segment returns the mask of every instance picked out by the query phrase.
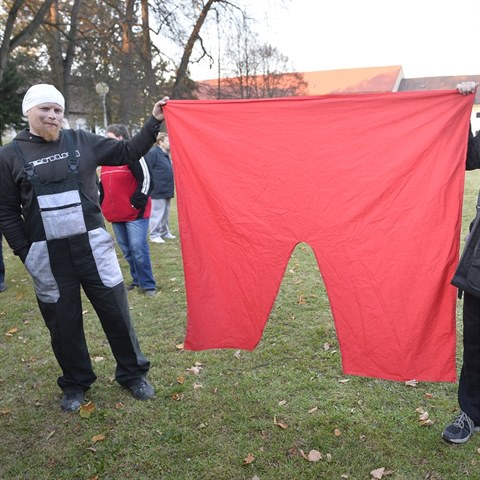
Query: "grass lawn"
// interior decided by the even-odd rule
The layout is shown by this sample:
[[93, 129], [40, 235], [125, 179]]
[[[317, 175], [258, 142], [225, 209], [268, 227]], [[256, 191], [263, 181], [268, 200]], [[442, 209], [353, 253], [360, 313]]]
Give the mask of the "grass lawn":
[[[440, 439], [442, 429], [457, 411], [456, 384], [420, 382], [415, 388], [402, 383], [342, 375], [339, 350], [327, 296], [310, 246], [299, 244], [290, 262], [260, 345], [252, 352], [230, 350], [191, 352], [177, 348], [183, 341], [186, 319], [186, 305], [179, 239], [151, 245], [151, 255], [161, 292], [151, 299], [135, 291], [129, 293], [131, 312], [143, 350], [153, 363], [149, 378], [158, 390], [155, 401], [138, 402], [112, 380], [115, 364], [91, 304], [84, 300], [85, 326], [90, 352], [98, 379], [87, 395], [96, 408], [89, 417], [59, 411], [60, 391], [55, 382], [60, 371], [51, 351], [48, 332], [39, 313], [31, 281], [24, 268], [4, 243], [8, 290], [0, 295], [0, 480], [94, 479], [103, 480], [145, 479], [188, 480], [370, 479], [374, 470], [385, 468], [376, 478], [400, 480], [480, 478], [480, 434], [463, 446], [449, 446]], [[468, 172], [467, 176], [463, 227], [465, 232], [475, 209], [476, 193], [480, 183], [479, 172]], [[427, 411], [433, 425], [421, 426], [419, 408]], [[172, 210], [172, 231], [178, 232], [175, 204]], [[458, 314], [459, 348], [457, 358], [461, 357], [461, 318]], [[318, 451], [322, 459], [309, 462], [308, 455]], [[122, 259], [126, 282], [130, 279]]]

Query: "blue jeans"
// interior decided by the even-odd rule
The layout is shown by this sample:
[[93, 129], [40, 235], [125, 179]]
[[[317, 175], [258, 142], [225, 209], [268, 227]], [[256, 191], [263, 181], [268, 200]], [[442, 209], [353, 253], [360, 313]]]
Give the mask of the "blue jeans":
[[148, 240], [148, 233], [149, 219], [140, 219], [128, 222], [116, 222], [112, 224], [116, 240], [120, 247], [125, 258], [129, 265], [132, 279], [132, 285], [138, 286], [144, 290], [152, 290], [156, 288], [156, 284], [152, 270]]

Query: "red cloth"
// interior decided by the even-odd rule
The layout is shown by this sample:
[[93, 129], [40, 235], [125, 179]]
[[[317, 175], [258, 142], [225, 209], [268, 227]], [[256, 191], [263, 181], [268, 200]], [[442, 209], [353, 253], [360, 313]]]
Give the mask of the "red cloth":
[[466, 150], [473, 95], [463, 96], [454, 91], [436, 91], [228, 101], [169, 101], [165, 109], [178, 191], [178, 206], [189, 318], [184, 347], [194, 350], [217, 348], [253, 349], [260, 340], [291, 255], [299, 241], [307, 243], [314, 251], [329, 297], [340, 346], [344, 373], [396, 380], [455, 381], [455, 316], [456, 290], [450, 283], [458, 257]]

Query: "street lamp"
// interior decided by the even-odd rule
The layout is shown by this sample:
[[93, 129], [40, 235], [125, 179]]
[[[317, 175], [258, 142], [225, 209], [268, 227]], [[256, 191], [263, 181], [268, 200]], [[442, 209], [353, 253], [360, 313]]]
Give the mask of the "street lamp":
[[107, 84], [103, 82], [98, 82], [95, 87], [97, 92], [101, 97], [102, 99], [103, 110], [104, 122], [104, 127], [106, 130], [107, 126], [107, 122], [106, 103], [106, 95], [109, 91], [109, 88]]

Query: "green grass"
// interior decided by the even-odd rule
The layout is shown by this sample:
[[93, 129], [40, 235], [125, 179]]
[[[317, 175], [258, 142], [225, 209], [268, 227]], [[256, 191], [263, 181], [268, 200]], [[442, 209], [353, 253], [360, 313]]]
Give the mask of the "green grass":
[[[186, 305], [179, 239], [151, 247], [154, 270], [162, 292], [150, 299], [134, 291], [129, 293], [131, 310], [142, 348], [153, 364], [149, 377], [158, 390], [155, 401], [137, 402], [113, 381], [114, 361], [91, 305], [85, 300], [85, 324], [91, 357], [98, 360], [94, 364], [98, 379], [87, 396], [97, 407], [90, 419], [59, 411], [60, 392], [56, 384], [59, 370], [50, 348], [48, 333], [37, 307], [30, 278], [19, 261], [4, 244], [8, 290], [0, 295], [0, 480], [85, 479], [245, 480], [257, 477], [261, 480], [298, 479], [370, 479], [370, 471], [383, 467], [391, 473], [383, 478], [398, 480], [480, 478], [480, 434], [462, 447], [450, 447], [439, 438], [443, 427], [457, 410], [455, 383], [421, 383], [415, 388], [401, 383], [342, 375], [339, 350], [328, 301], [310, 246], [299, 244], [291, 260], [259, 347], [252, 352], [230, 350], [193, 352], [179, 350], [175, 347], [183, 341], [186, 319]], [[464, 216], [464, 232], [473, 214], [480, 174], [467, 173]], [[428, 427], [419, 425], [417, 408], [427, 409], [434, 424]], [[299, 454], [301, 450], [307, 454], [312, 448], [322, 453], [322, 460], [310, 463]], [[197, 375], [186, 372], [197, 362], [203, 366]], [[457, 358], [461, 358], [461, 318], [458, 314], [459, 346]], [[256, 458], [250, 465], [243, 462], [250, 453]], [[104, 441], [92, 442], [95, 435], [105, 435]], [[176, 210], [174, 205], [172, 223], [176, 232]], [[129, 278], [122, 258], [127, 283]]]

